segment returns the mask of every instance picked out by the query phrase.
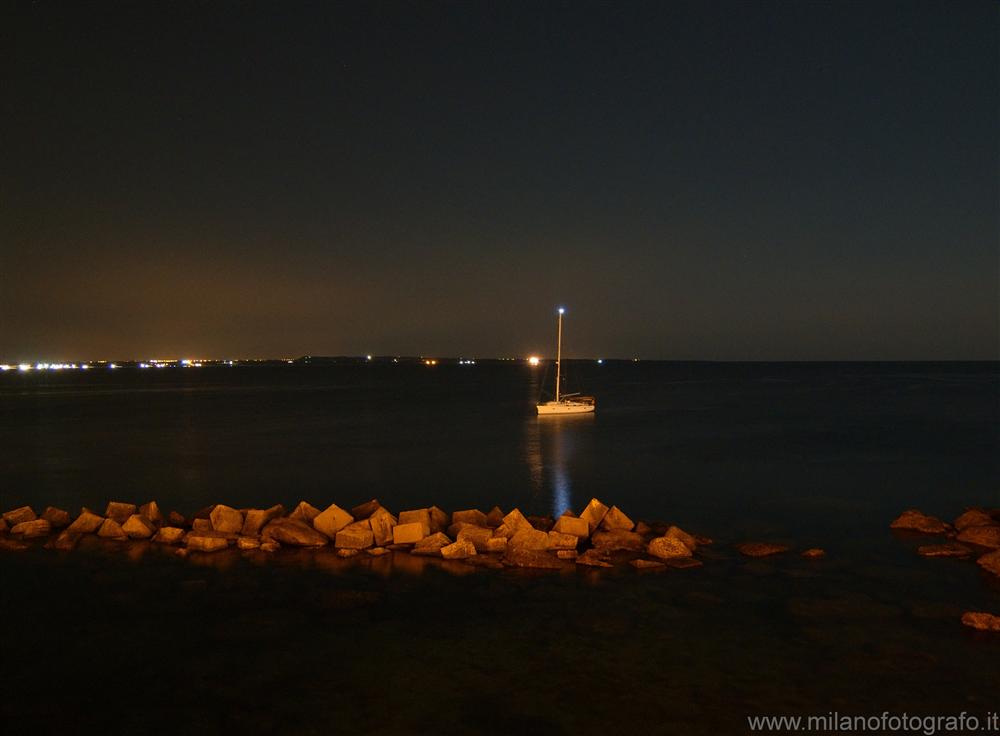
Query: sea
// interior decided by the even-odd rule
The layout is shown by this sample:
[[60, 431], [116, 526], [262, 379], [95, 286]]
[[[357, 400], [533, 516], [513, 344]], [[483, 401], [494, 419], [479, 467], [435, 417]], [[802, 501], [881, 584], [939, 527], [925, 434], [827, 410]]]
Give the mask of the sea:
[[[484, 569], [403, 555], [345, 561], [330, 553], [282, 551], [272, 557], [233, 551], [182, 559], [160, 545], [91, 543], [67, 554], [41, 548], [0, 553], [0, 588], [6, 680], [0, 696], [0, 717], [78, 731], [99, 727], [106, 731], [407, 734], [749, 733], [753, 716], [988, 715], [1000, 710], [1000, 637], [961, 626], [964, 610], [1000, 612], [1000, 581], [967, 560], [921, 558], [915, 548], [932, 540], [888, 529], [892, 518], [912, 507], [951, 521], [969, 506], [1000, 507], [1000, 363], [731, 363], [565, 360], [565, 389], [596, 396], [594, 415], [537, 417], [533, 405], [553, 387], [551, 366], [503, 361], [417, 363], [379, 360], [184, 368], [9, 372], [0, 375], [0, 507], [103, 508], [109, 500], [148, 502], [189, 515], [216, 502], [238, 507], [354, 505], [375, 497], [393, 512], [436, 505], [449, 511], [478, 508], [557, 516], [597, 498], [637, 520], [670, 522], [715, 541], [702, 550], [703, 567], [687, 570], [588, 569], [571, 565], [561, 572]], [[733, 546], [749, 540], [791, 544], [793, 552], [763, 560], [741, 557]], [[825, 558], [807, 561], [796, 553], [812, 546], [826, 550]]]

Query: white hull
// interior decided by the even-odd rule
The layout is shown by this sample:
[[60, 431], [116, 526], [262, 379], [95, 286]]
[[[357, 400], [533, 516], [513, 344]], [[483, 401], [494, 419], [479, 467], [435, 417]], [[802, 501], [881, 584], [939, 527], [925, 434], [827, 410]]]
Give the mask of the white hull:
[[590, 413], [595, 411], [595, 404], [575, 401], [552, 401], [536, 405], [538, 415], [552, 415], [575, 414]]

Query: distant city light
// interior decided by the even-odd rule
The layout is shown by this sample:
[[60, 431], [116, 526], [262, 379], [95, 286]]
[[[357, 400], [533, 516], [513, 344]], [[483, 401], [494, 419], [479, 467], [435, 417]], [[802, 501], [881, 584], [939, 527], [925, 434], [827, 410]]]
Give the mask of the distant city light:
[[603, 364], [603, 359], [597, 359], [597, 363], [600, 365]]
[[368, 354], [370, 355], [366, 355], [366, 359], [367, 361], [371, 361], [372, 359], [372, 355]]
[[7, 371], [14, 369], [14, 366], [7, 364], [0, 364], [0, 371], [6, 372]]
[[110, 363], [109, 365], [109, 369], [114, 369], [118, 368], [117, 364], [114, 363]]
[[529, 365], [534, 366], [538, 366], [540, 363], [540, 358], [536, 356], [529, 356], [528, 361]]
[[428, 366], [432, 366], [437, 365], [438, 361], [435, 359], [426, 359], [425, 361], [424, 359], [424, 364]]
[[469, 359], [459, 359], [459, 365], [475, 365], [475, 360]]
[[25, 372], [28, 371], [32, 370], [32, 366], [29, 364], [19, 364], [18, 367], [19, 371]]

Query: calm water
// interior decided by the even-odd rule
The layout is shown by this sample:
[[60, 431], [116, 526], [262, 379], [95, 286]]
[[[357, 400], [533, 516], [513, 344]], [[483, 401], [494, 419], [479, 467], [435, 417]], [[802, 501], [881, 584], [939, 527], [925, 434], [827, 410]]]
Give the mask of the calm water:
[[[232, 554], [183, 561], [143, 544], [126, 553], [99, 545], [66, 556], [40, 550], [0, 556], [2, 606], [7, 632], [23, 632], [4, 647], [18, 674], [3, 695], [3, 717], [45, 716], [55, 695], [85, 723], [108, 725], [107, 698], [152, 699], [170, 711], [169, 728], [212, 733], [231, 727], [301, 733], [590, 733], [613, 727], [651, 732], [743, 733], [750, 713], [976, 712], [1000, 707], [1000, 640], [963, 631], [956, 618], [967, 608], [1000, 612], [1000, 586], [969, 562], [919, 559], [913, 550], [920, 540], [890, 534], [886, 525], [900, 510], [914, 506], [951, 519], [969, 504], [1000, 506], [998, 364], [665, 364], [641, 363], [571, 364], [572, 386], [598, 395], [597, 416], [537, 419], [532, 410], [545, 371], [511, 363], [427, 367], [392, 365], [251, 368], [0, 375], [0, 506], [102, 506], [108, 499], [147, 501], [186, 512], [220, 501], [237, 506], [336, 502], [346, 507], [375, 496], [395, 511], [435, 503], [449, 510], [492, 505], [554, 515], [597, 496], [638, 518], [669, 520], [717, 539], [704, 568], [687, 572], [583, 571], [541, 575], [475, 570], [464, 565], [379, 559], [353, 565], [326, 554], [287, 554], [266, 563]], [[827, 548], [827, 559], [809, 564], [795, 556], [752, 562], [734, 555], [729, 544], [752, 537]], [[115, 711], [115, 727], [169, 727], [144, 708]]]

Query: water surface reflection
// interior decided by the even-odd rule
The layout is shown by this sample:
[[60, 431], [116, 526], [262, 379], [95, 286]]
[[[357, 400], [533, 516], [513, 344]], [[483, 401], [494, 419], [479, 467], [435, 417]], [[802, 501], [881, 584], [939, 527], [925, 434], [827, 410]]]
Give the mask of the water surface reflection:
[[525, 458], [532, 484], [534, 506], [543, 506], [556, 518], [569, 509], [576, 509], [580, 504], [573, 496], [573, 478], [577, 465], [583, 454], [583, 447], [589, 444], [596, 420], [595, 414], [533, 417], [525, 423]]

